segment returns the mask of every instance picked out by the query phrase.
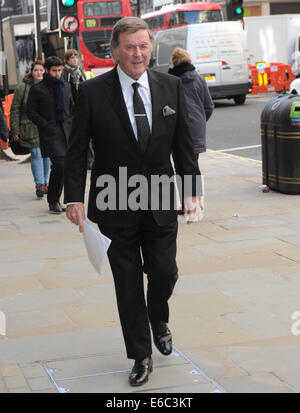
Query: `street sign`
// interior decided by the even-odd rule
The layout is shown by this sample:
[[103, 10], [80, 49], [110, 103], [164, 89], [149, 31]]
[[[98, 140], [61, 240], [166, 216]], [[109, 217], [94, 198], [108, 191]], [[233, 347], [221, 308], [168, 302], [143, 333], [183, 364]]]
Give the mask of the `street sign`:
[[64, 32], [69, 33], [73, 33], [77, 31], [79, 26], [79, 24], [78, 19], [74, 16], [66, 16], [61, 19], [61, 28]]

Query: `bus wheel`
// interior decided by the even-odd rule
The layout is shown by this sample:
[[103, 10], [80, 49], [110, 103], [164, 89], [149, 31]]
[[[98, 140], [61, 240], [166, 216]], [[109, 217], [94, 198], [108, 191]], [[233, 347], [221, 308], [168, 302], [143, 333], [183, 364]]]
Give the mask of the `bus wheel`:
[[233, 97], [235, 104], [240, 105], [244, 104], [246, 99], [246, 95], [242, 94], [241, 95], [237, 95]]

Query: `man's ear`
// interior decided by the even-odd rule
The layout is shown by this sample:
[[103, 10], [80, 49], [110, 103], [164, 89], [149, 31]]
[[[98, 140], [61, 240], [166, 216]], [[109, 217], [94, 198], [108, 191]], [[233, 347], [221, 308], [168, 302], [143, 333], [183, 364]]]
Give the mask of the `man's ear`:
[[119, 60], [119, 51], [117, 47], [116, 49], [112, 49], [112, 53], [113, 59], [115, 64], [117, 64]]

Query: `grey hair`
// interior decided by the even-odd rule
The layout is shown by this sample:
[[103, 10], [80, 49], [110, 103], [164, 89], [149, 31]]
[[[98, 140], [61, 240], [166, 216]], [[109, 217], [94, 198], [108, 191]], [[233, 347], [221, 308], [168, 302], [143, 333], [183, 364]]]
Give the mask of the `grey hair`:
[[112, 32], [110, 44], [111, 44], [111, 50], [116, 49], [118, 49], [119, 45], [119, 37], [121, 33], [125, 32], [129, 32], [134, 33], [140, 30], [145, 30], [148, 32], [150, 41], [153, 46], [154, 39], [152, 34], [148, 25], [145, 21], [140, 18], [136, 17], [125, 17], [118, 21], [114, 26]]

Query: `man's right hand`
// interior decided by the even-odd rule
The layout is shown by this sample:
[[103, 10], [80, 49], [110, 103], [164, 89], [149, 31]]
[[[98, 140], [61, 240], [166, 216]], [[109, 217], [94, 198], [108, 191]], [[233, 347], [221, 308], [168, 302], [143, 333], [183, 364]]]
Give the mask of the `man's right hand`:
[[18, 134], [14, 134], [13, 137], [14, 140], [17, 141], [19, 140], [19, 135]]
[[75, 204], [67, 205], [66, 211], [66, 215], [69, 220], [76, 225], [80, 226], [79, 227], [80, 232], [83, 232], [84, 216], [84, 204], [82, 203], [77, 203]]

